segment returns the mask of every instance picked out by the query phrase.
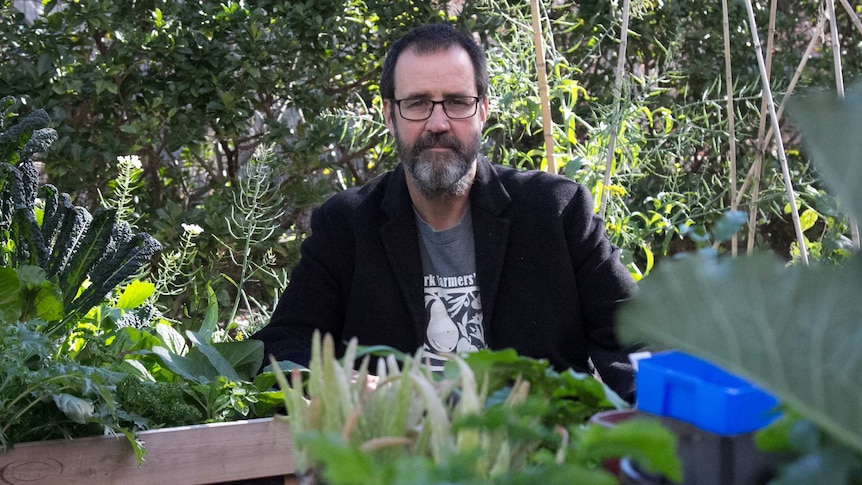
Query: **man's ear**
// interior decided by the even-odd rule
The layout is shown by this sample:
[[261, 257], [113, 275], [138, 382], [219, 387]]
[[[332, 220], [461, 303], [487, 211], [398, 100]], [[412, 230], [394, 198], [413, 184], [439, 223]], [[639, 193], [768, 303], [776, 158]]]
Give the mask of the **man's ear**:
[[393, 126], [394, 120], [391, 119], [392, 107], [392, 100], [388, 99], [383, 99], [383, 105], [382, 110], [385, 124], [390, 133], [394, 136], [395, 132], [394, 125]]
[[483, 127], [486, 122], [489, 110], [489, 104], [488, 97], [484, 96], [480, 101], [479, 112], [479, 116]]

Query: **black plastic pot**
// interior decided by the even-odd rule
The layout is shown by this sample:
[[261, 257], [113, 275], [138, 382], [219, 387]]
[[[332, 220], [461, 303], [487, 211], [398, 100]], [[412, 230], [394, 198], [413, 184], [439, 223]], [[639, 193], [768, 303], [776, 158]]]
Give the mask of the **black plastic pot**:
[[[590, 420], [604, 426], [612, 426], [621, 421], [638, 417], [657, 419], [677, 436], [678, 443], [677, 454], [683, 466], [683, 485], [764, 485], [775, 476], [776, 469], [781, 457], [763, 452], [757, 448], [754, 442], [754, 433], [725, 436], [702, 430], [690, 424], [670, 418], [658, 416], [634, 410], [600, 412]], [[624, 457], [617, 463], [606, 463], [604, 468], [617, 474], [623, 484], [630, 485], [663, 485], [673, 483], [662, 477], [647, 474], [637, 468], [637, 464]]]

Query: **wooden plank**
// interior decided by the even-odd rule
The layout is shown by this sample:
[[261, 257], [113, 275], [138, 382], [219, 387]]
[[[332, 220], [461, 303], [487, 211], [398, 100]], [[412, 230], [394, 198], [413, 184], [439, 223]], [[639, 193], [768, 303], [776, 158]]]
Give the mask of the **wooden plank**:
[[193, 485], [259, 478], [291, 475], [294, 471], [291, 436], [288, 423], [275, 417], [250, 420], [160, 429], [141, 432], [139, 436], [148, 451], [139, 467], [129, 442], [123, 437], [100, 436], [71, 440], [57, 440], [42, 442], [22, 443], [5, 453], [0, 453], [0, 483], [15, 485], [80, 484], [164, 485], [181, 484]]

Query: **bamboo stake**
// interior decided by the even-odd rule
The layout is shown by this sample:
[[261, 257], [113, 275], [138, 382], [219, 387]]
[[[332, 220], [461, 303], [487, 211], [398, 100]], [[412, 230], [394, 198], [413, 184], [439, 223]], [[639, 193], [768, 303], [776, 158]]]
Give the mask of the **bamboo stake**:
[[599, 217], [604, 220], [607, 203], [608, 195], [607, 187], [610, 185], [611, 173], [612, 173], [616, 140], [620, 129], [618, 124], [621, 120], [622, 88], [625, 57], [626, 52], [630, 9], [630, 0], [624, 0], [623, 5], [623, 13], [621, 31], [621, 36], [616, 69], [615, 72], [615, 88], [614, 93], [617, 98], [616, 100], [615, 113], [611, 125], [608, 150], [599, 211]]
[[843, 99], [845, 96], [845, 92], [843, 78], [842, 59], [841, 57], [837, 21], [833, 0], [826, 0], [828, 15], [830, 22], [830, 32], [831, 44], [835, 73], [836, 88], [839, 98]]
[[[817, 45], [823, 32], [825, 26], [826, 16], [819, 16], [817, 25], [814, 33], [801, 59], [800, 63], [797, 67], [779, 106], [777, 114], [780, 121], [787, 103], [791, 97], [808, 61]], [[742, 198], [749, 188], [754, 173], [755, 165], [752, 165], [747, 173], [742, 185], [736, 195], [736, 204], [740, 205]], [[764, 139], [764, 145], [768, 145], [774, 133], [771, 126]]]
[[[758, 214], [758, 210], [763, 159], [768, 145], [764, 141], [767, 116], [767, 100], [765, 96], [762, 101], [760, 113], [761, 113], [760, 123], [757, 140], [759, 140], [758, 148], [755, 159], [752, 183], [752, 197], [749, 215], [749, 231], [747, 245], [747, 253], [752, 254], [754, 250], [754, 245], [756, 237], [756, 229]], [[777, 0], [772, 0], [770, 9], [769, 26], [767, 42], [767, 56], [764, 71], [766, 78], [764, 82], [771, 84], [771, 72], [777, 5]]]
[[[821, 15], [815, 28], [815, 34], [810, 41], [804, 53], [799, 65], [792, 78], [778, 109], [777, 113], [780, 121], [787, 104], [803, 72], [808, 60], [819, 42], [820, 37], [823, 33], [823, 29], [825, 25], [826, 17]], [[764, 144], [768, 144], [775, 133], [770, 126], [765, 138]]]
[[547, 171], [551, 173], [557, 173], [554, 151], [553, 131], [546, 68], [542, 30], [539, 13], [539, 0], [531, 0], [531, 6], [532, 22], [534, 33], [534, 44], [536, 52], [536, 61], [538, 77], [540, 100], [542, 108], [543, 128], [547, 166]]
[[848, 0], [841, 0], [841, 3], [845, 10], [848, 14], [852, 22], [862, 34], [862, 21], [860, 21], [859, 17], [856, 13], [853, 8], [849, 3]]
[[808, 265], [808, 255], [797, 207], [782, 138], [774, 103], [770, 84], [762, 51], [762, 45], [757, 30], [757, 26], [751, 0], [745, 0], [745, 5], [748, 13], [750, 30], [760, 71], [765, 100], [768, 108], [773, 129], [778, 134], [774, 137], [778, 149], [778, 153], [788, 197], [801, 259], [805, 265]]
[[[839, 40], [837, 20], [834, 5], [834, 0], [826, 0], [828, 13], [830, 21], [831, 46], [832, 48], [835, 73], [836, 90], [840, 100], [845, 98], [841, 52]], [[851, 235], [853, 244], [856, 249], [860, 249], [860, 235], [857, 221], [853, 218], [850, 223], [851, 225]]]
[[[734, 93], [732, 72], [731, 68], [729, 16], [728, 9], [727, 0], [722, 0], [724, 45], [725, 67], [725, 76], [727, 103], [728, 120], [729, 126], [729, 154], [731, 189], [731, 210], [736, 211], [738, 204], [736, 200], [737, 194], [737, 168], [735, 130]], [[733, 257], [737, 256], [738, 236], [734, 232], [731, 242], [731, 253]]]

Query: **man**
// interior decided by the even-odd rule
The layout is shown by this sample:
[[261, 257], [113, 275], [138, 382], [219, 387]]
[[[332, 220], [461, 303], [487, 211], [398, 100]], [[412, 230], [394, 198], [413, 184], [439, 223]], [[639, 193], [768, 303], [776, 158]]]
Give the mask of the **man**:
[[585, 188], [562, 177], [537, 171], [527, 172], [492, 165], [479, 152], [482, 130], [488, 114], [488, 77], [484, 52], [472, 39], [444, 23], [415, 28], [392, 46], [384, 63], [380, 88], [387, 129], [395, 136], [400, 164], [395, 170], [374, 179], [361, 188], [339, 192], [312, 215], [312, 235], [302, 245], [302, 256], [268, 326], [253, 336], [264, 341], [268, 355], [308, 365], [313, 329], [332, 334], [337, 343], [357, 337], [360, 345], [387, 345], [411, 354], [421, 347], [431, 366], [440, 368], [447, 353], [489, 348], [513, 348], [521, 355], [546, 359], [557, 368], [588, 371], [590, 357], [604, 381], [623, 397], [632, 400], [633, 379], [627, 355], [614, 338], [613, 307], [634, 292], [635, 284], [605, 234], [603, 222], [594, 215], [591, 194]]

